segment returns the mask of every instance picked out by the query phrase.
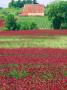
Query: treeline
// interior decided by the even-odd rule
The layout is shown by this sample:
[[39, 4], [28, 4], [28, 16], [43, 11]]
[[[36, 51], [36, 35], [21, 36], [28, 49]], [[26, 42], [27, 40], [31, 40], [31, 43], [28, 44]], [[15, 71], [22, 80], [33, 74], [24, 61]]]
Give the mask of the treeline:
[[8, 6], [11, 8], [13, 7], [14, 8], [21, 8], [25, 5], [23, 4], [38, 4], [37, 1], [38, 0], [22, 0], [24, 1], [20, 0], [16, 0], [18, 1], [12, 0], [11, 1]]

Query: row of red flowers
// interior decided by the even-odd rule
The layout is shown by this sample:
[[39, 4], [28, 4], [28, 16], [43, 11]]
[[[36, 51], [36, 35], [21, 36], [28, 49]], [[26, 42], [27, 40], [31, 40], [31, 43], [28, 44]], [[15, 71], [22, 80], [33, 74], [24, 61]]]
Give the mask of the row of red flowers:
[[0, 55], [2, 55], [7, 54], [5, 55], [10, 54], [32, 54], [30, 55], [35, 54], [35, 55], [38, 54], [36, 55], [40, 54], [45, 55], [43, 54], [50, 55], [54, 55], [52, 56], [57, 55], [67, 56], [67, 49], [63, 49], [53, 48], [16, 48], [12, 49], [0, 48]]
[[34, 57], [29, 57], [25, 56], [27, 57], [23, 56], [24, 57], [20, 56], [0, 56], [0, 64], [4, 63], [3, 64], [17, 63], [53, 63], [66, 64], [67, 62], [67, 58], [66, 57], [62, 58], [63, 57], [58, 58], [48, 57], [49, 58], [45, 58], [41, 57], [43, 58], [37, 57], [38, 58]]
[[21, 30], [19, 31], [1, 31], [0, 34], [1, 35], [9, 36], [12, 35], [10, 36], [15, 35], [44, 35], [42, 36], [47, 35], [67, 35], [67, 30]]
[[65, 49], [51, 49], [45, 48], [47, 49], [43, 48], [19, 48], [17, 49], [0, 49], [0, 63], [46, 63], [44, 62], [49, 63], [61, 63], [59, 64], [67, 63], [67, 50]]

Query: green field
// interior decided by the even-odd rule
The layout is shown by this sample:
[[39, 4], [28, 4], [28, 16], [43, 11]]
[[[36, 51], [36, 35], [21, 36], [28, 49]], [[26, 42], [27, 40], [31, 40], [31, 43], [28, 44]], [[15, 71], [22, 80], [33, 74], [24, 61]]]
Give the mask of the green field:
[[67, 48], [67, 36], [37, 36], [39, 37], [31, 36], [8, 36], [10, 37], [4, 36], [0, 36], [0, 48], [14, 48], [27, 47], [40, 47], [49, 48], [47, 47], [52, 48]]
[[47, 16], [40, 17], [36, 17], [35, 15], [35, 17], [31, 16], [27, 17], [19, 16], [17, 16], [18, 20], [18, 22], [22, 24], [24, 22], [31, 23], [32, 22], [36, 23], [38, 28], [41, 29], [50, 29], [51, 27], [51, 22], [49, 21]]

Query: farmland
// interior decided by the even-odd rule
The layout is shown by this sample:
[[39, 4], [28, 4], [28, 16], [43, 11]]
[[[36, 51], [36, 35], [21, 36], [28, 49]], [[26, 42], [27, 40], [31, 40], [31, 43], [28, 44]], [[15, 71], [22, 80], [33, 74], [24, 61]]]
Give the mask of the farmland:
[[[36, 23], [38, 28], [41, 29], [50, 29], [51, 27], [51, 22], [49, 21], [47, 16], [40, 17], [36, 17], [35, 15], [35, 17], [31, 16], [27, 17], [22, 17], [18, 16], [17, 18], [19, 23], [23, 24], [21, 23], [26, 22], [30, 23], [32, 22]], [[46, 25], [46, 23], [47, 23], [47, 24]]]
[[[42, 37], [41, 35], [41, 37], [37, 37], [37, 40], [35, 37], [29, 36], [30, 37], [26, 36], [28, 37], [23, 36], [19, 36], [13, 37], [15, 36], [11, 37], [10, 36], [8, 37], [0, 37], [0, 48], [14, 48], [27, 47], [41, 47], [46, 48], [44, 47], [48, 48], [52, 48], [50, 47], [57, 48], [67, 48], [67, 36], [59, 36], [61, 37], [57, 36], [57, 38], [54, 36], [46, 36]], [[61, 41], [62, 41], [62, 42], [61, 43]]]
[[[47, 16], [41, 17], [35, 17], [37, 16], [33, 17], [32, 16], [28, 17], [22, 17], [18, 15], [15, 15], [16, 19], [17, 19], [17, 23], [20, 23], [22, 26], [24, 22], [25, 23], [29, 24], [33, 22], [36, 24], [38, 29], [51, 29], [51, 22], [49, 21]], [[6, 30], [6, 29], [5, 25], [4, 27], [0, 27], [0, 30]], [[3, 17], [6, 18], [6, 17], [7, 16]], [[4, 20], [5, 20], [5, 19], [4, 18]], [[47, 24], [46, 25], [46, 23], [47, 23]]]
[[21, 30], [23, 31], [1, 31], [0, 34], [0, 89], [9, 90], [16, 90], [20, 89], [21, 90], [67, 90], [67, 31], [63, 30], [30, 30], [26, 31]]
[[[39, 31], [41, 30], [37, 31], [36, 30], [34, 31], [16, 31], [10, 33], [10, 35], [8, 30], [8, 32], [4, 32], [2, 33], [1, 31], [0, 36], [0, 48], [15, 48], [30, 47], [34, 47], [37, 48], [35, 47], [48, 48], [67, 48], [67, 41], [66, 30], [65, 32], [61, 31], [59, 31], [59, 32], [55, 30], [56, 31], [50, 31], [44, 30], [46, 31]], [[14, 35], [15, 33], [15, 37]]]
[[[38, 16], [33, 17], [33, 16], [28, 17], [24, 17], [23, 15], [23, 17], [18, 14], [22, 11], [22, 9], [14, 8], [16, 9], [12, 8], [3, 8], [5, 9], [0, 9], [0, 19], [2, 19], [6, 20], [6, 18], [9, 13], [13, 15], [14, 15], [17, 20], [17, 23], [20, 23], [21, 25], [26, 22], [26, 23], [30, 23], [35, 22], [33, 23], [37, 24], [38, 29], [51, 29], [52, 28], [51, 25], [51, 21], [49, 21], [48, 17], [46, 15], [42, 17], [36, 17]], [[7, 30], [5, 26], [4, 27], [0, 27], [0, 30]]]
[[[16, 3], [16, 2], [13, 3], [14, 0], [12, 0], [12, 7], [10, 4], [9, 8], [0, 8], [0, 90], [67, 90], [67, 29], [66, 31], [67, 25], [67, 6], [67, 2], [62, 2], [64, 1], [57, 3], [49, 5], [48, 4], [44, 11], [45, 12], [43, 17], [31, 16], [20, 16], [20, 11], [21, 13], [23, 8], [18, 8], [21, 7], [17, 5], [21, 5], [20, 0]], [[61, 30], [58, 30], [59, 29]], [[64, 29], [66, 30], [63, 30]]]

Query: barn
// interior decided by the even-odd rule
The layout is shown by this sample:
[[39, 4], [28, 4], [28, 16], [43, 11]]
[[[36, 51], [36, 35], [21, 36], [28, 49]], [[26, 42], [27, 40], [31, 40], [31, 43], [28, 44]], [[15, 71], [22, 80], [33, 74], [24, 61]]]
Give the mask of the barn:
[[25, 4], [23, 10], [20, 14], [22, 16], [44, 16], [44, 5], [38, 4]]

